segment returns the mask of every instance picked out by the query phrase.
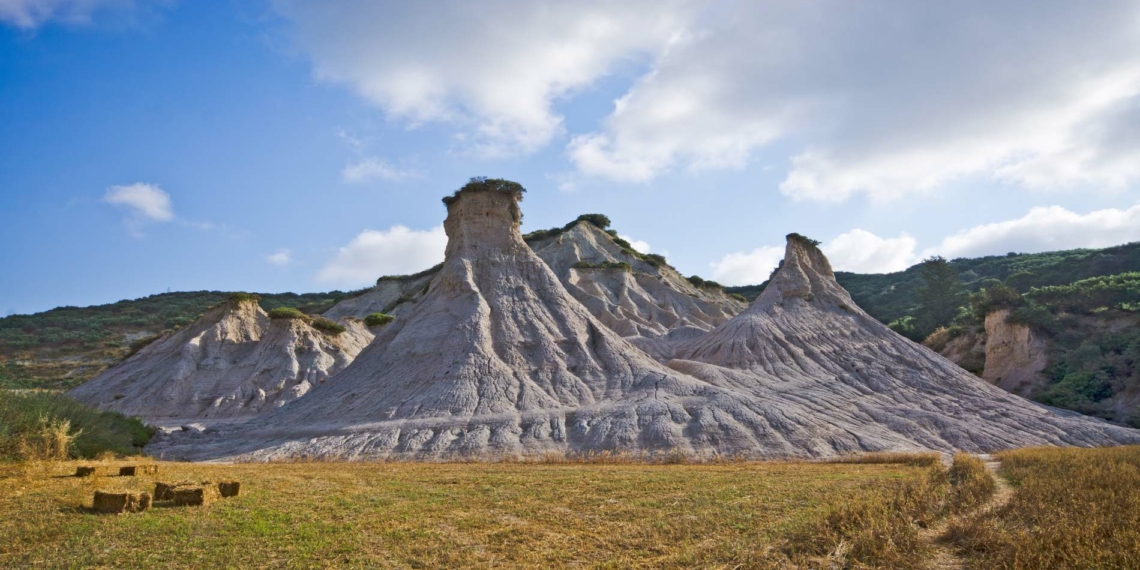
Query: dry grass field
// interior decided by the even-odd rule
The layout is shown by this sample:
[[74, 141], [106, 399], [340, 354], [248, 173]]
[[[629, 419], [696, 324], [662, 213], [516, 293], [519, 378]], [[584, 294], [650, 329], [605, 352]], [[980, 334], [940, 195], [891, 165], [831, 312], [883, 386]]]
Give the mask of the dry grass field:
[[[552, 568], [927, 568], [931, 559], [953, 547], [974, 568], [1140, 568], [1140, 447], [1096, 450], [1021, 450], [1000, 455], [1016, 493], [1007, 507], [989, 508], [994, 486], [980, 459], [960, 454], [948, 470], [933, 455], [877, 455], [843, 463], [737, 462], [706, 464], [582, 463], [330, 463], [214, 464], [160, 463], [157, 476], [72, 478], [76, 467], [100, 462], [29, 462], [0, 464], [0, 568]], [[155, 481], [241, 480], [242, 494], [206, 507], [155, 507], [143, 513], [100, 516], [89, 511], [94, 490], [152, 491]], [[948, 524], [951, 532], [937, 540], [923, 529]], [[133, 463], [122, 460], [100, 463], [109, 467]]]
[[1005, 506], [966, 518], [951, 527], [951, 538], [960, 545], [964, 556], [971, 557], [973, 568], [1000, 570], [1072, 569], [1130, 570], [1140, 568], [1140, 445], [1115, 448], [1090, 449], [1031, 448], [1001, 453], [1002, 473], [1014, 488], [1013, 497]]
[[[12, 465], [5, 470], [0, 505], [0, 567], [206, 568], [211, 567], [580, 567], [603, 568], [652, 567], [777, 567], [789, 556], [784, 535], [808, 522], [821, 519], [826, 505], [920, 477], [922, 469], [904, 465], [878, 464], [731, 463], [704, 465], [304, 463], [222, 465], [161, 463], [158, 476], [70, 478], [79, 462]], [[238, 479], [243, 483], [241, 495], [203, 508], [156, 508], [140, 514], [98, 515], [87, 512], [94, 490], [151, 490], [155, 481]]]

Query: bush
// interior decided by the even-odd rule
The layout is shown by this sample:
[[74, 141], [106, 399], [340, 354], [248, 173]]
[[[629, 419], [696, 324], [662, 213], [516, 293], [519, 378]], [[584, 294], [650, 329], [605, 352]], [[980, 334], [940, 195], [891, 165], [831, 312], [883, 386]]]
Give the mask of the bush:
[[818, 247], [822, 243], [821, 241], [812, 239], [798, 233], [792, 233], [785, 236], [789, 239], [795, 240], [809, 245], [813, 247]]
[[80, 458], [89, 459], [108, 451], [120, 454], [138, 454], [153, 436], [153, 431], [136, 418], [128, 418], [118, 413], [100, 411], [86, 406], [62, 394], [39, 392], [21, 394], [0, 392], [0, 459], [9, 460]]
[[584, 214], [579, 216], [575, 221], [567, 226], [571, 226], [579, 222], [586, 222], [604, 230], [610, 227], [611, 221], [608, 217], [602, 214], [598, 214]]
[[734, 299], [743, 303], [749, 303], [748, 299], [744, 296], [738, 293], [729, 293], [728, 296]]
[[393, 316], [385, 313], [377, 312], [378, 313], [373, 313], [364, 318], [365, 325], [370, 327], [381, 326], [389, 323], [394, 320]]
[[895, 332], [901, 335], [917, 342], [922, 339], [915, 317], [908, 315], [888, 323], [888, 327]]
[[245, 302], [260, 302], [262, 297], [256, 294], [241, 292], [234, 292], [227, 295], [227, 301], [234, 304]]
[[272, 319], [298, 319], [307, 320], [308, 316], [297, 309], [292, 307], [281, 307], [270, 310], [267, 315]]
[[696, 275], [691, 276], [686, 279], [693, 285], [699, 288], [703, 286], [705, 282], [704, 279]]
[[313, 328], [323, 333], [335, 336], [340, 334], [346, 332], [346, 328], [340, 324], [332, 320], [319, 316], [317, 317], [312, 317], [310, 324]]
[[513, 196], [516, 200], [521, 201], [526, 190], [523, 186], [515, 182], [503, 179], [480, 177], [472, 177], [469, 182], [449, 196], [443, 198], [442, 200], [445, 205], [449, 206], [456, 202], [461, 194], [465, 192], [484, 192], [491, 191], [507, 193]]

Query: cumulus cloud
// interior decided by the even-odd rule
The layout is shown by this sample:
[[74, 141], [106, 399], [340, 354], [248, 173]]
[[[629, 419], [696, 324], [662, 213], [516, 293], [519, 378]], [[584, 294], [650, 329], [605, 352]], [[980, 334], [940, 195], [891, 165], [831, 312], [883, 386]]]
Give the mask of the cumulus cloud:
[[772, 271], [784, 257], [784, 246], [762, 246], [750, 252], [737, 252], [728, 254], [718, 261], [710, 263], [711, 277], [716, 281], [729, 286], [757, 284], [764, 282], [768, 279]]
[[165, 5], [173, 3], [172, 0], [0, 0], [0, 21], [24, 30], [33, 30], [49, 22], [58, 22], [68, 25], [88, 25], [98, 16], [102, 14], [115, 15], [129, 20], [137, 17], [140, 9], [147, 10], [153, 5]]
[[571, 3], [498, 0], [474, 3], [463, 0], [443, 0], [428, 3], [349, 0], [333, 3], [317, 0], [274, 0], [274, 6], [293, 24], [295, 42], [311, 57], [317, 78], [346, 85], [390, 115], [412, 126], [427, 122], [441, 122], [455, 126], [459, 145], [478, 154], [491, 157], [533, 152], [564, 131], [563, 118], [552, 108], [555, 101], [582, 91], [620, 62], [637, 56], [652, 57], [663, 50], [680, 31], [691, 10], [687, 0], [611, 2], [592, 0]]
[[395, 168], [382, 159], [374, 158], [366, 158], [359, 161], [346, 165], [342, 172], [342, 176], [345, 181], [354, 183], [365, 182], [380, 179], [392, 182], [396, 182], [423, 177], [418, 171]]
[[1080, 214], [1058, 206], [1033, 208], [1021, 218], [976, 226], [947, 237], [938, 245], [925, 251], [923, 256], [940, 255], [950, 258], [1002, 254], [1010, 251], [1028, 253], [1077, 248], [1099, 248], [1140, 240], [1140, 204], [1124, 209], [1106, 209]]
[[620, 238], [628, 242], [633, 249], [638, 252], [644, 254], [650, 253], [651, 249], [650, 245], [646, 242], [642, 240], [638, 240], [626, 235], [619, 235]]
[[292, 251], [287, 248], [282, 248], [276, 252], [267, 256], [266, 258], [269, 263], [281, 267], [289, 265], [293, 262]]
[[109, 187], [102, 199], [103, 202], [123, 208], [128, 212], [124, 220], [130, 233], [136, 237], [142, 237], [142, 226], [149, 223], [162, 222], [168, 222], [175, 219], [171, 199], [169, 194], [156, 185], [141, 182], [123, 186], [118, 185]]
[[415, 273], [443, 261], [447, 238], [442, 225], [429, 230], [413, 230], [401, 225], [397, 225], [385, 230], [365, 230], [352, 239], [350, 243], [338, 249], [333, 258], [320, 269], [316, 279], [323, 283], [346, 287], [358, 287], [374, 283], [378, 276]]
[[821, 248], [835, 270], [862, 273], [887, 273], [901, 271], [914, 264], [917, 260], [916, 252], [917, 240], [904, 233], [895, 238], [884, 238], [865, 230], [856, 228], [822, 244]]
[[1140, 180], [1140, 5], [1134, 0], [1076, 3], [1057, 0], [966, 1], [950, 3], [824, 0], [820, 2], [775, 1], [733, 3], [730, 10], [710, 10], [696, 20], [616, 104], [599, 131], [573, 137], [567, 152], [583, 173], [619, 180], [645, 181], [671, 169], [740, 168], [764, 146], [790, 148], [789, 172], [780, 189], [791, 198], [836, 202], [861, 193], [880, 200], [937, 189], [950, 181], [970, 176], [991, 177], [1028, 188], [1086, 186], [1121, 188]]

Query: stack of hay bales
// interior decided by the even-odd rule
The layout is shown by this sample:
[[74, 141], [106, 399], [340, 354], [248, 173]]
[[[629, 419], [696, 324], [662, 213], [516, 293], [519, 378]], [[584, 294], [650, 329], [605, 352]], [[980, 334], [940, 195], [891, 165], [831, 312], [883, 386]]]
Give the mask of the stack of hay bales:
[[156, 482], [154, 495], [156, 501], [170, 501], [177, 506], [207, 506], [219, 498], [226, 498], [237, 496], [240, 490], [240, 483], [236, 481], [228, 481], [215, 484], [208, 481], [197, 483], [188, 482], [172, 483]]

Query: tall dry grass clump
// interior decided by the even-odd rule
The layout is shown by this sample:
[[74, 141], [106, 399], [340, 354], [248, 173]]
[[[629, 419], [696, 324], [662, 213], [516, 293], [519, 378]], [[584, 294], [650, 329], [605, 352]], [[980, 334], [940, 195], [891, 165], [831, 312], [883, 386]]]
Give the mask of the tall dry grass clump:
[[960, 514], [978, 508], [989, 500], [995, 493], [997, 486], [993, 478], [987, 471], [984, 461], [977, 457], [966, 453], [956, 453], [953, 458], [953, 462], [949, 470], [948, 475], [951, 485], [947, 502], [947, 511], [952, 514]]
[[83, 430], [72, 430], [71, 420], [42, 415], [38, 417], [36, 423], [26, 429], [5, 434], [0, 440], [0, 456], [18, 460], [35, 461], [67, 460], [75, 442]]
[[849, 464], [898, 464], [922, 467], [938, 466], [941, 462], [941, 455], [935, 452], [873, 452], [844, 457], [830, 461], [834, 463]]
[[952, 524], [950, 536], [977, 568], [1004, 570], [1058, 569], [1140, 569], [1140, 446], [1098, 449], [1033, 448], [1000, 453], [1002, 472], [1016, 489], [1010, 502], [1003, 507]]
[[840, 567], [868, 567], [893, 568], [902, 570], [923, 567], [928, 545], [918, 536], [919, 525], [927, 526], [941, 515], [949, 483], [948, 472], [937, 462], [923, 468], [915, 475], [896, 482], [870, 485], [853, 494], [832, 500], [826, 507], [826, 515], [793, 532], [788, 545], [788, 553], [794, 559], [815, 556], [825, 556]]

